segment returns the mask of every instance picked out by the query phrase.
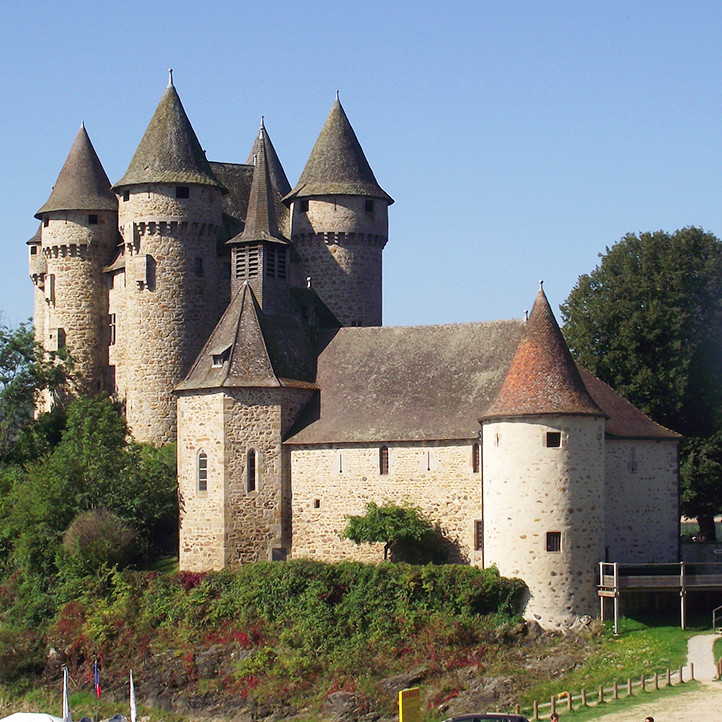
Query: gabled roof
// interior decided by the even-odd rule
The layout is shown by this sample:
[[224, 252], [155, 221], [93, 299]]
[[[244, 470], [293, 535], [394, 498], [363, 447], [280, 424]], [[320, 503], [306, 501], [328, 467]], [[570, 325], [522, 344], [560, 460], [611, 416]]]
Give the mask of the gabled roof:
[[284, 170], [266, 129], [263, 118], [262, 118], [259, 132], [255, 139], [247, 160], [247, 165], [254, 166], [256, 163], [255, 159], [259, 152], [259, 146], [263, 140], [265, 147], [266, 161], [268, 168], [272, 187], [276, 190], [278, 194], [282, 197], [291, 192], [291, 187]]
[[35, 214], [36, 218], [41, 219], [44, 213], [55, 211], [98, 210], [117, 211], [117, 198], [110, 188], [110, 183], [83, 124], [81, 125], [48, 200]]
[[337, 97], [334, 103], [298, 182], [295, 187], [284, 199], [287, 203], [294, 199], [323, 195], [360, 195], [384, 199], [389, 203], [393, 203], [393, 199], [379, 186], [350, 123]]
[[152, 183], [175, 183], [209, 185], [226, 190], [216, 178], [186, 114], [175, 87], [171, 83], [165, 90], [125, 174], [112, 188], [116, 189], [130, 185]]
[[255, 164], [244, 227], [244, 231], [227, 242], [233, 244], [257, 241], [270, 241], [278, 243], [287, 244], [287, 240], [282, 237], [279, 231], [275, 205], [275, 192], [272, 184], [269, 165], [267, 161], [267, 148], [265, 140], [265, 131], [262, 125], [259, 133], [254, 158]]
[[[315, 368], [315, 349], [298, 310], [289, 294], [286, 314], [279, 316], [266, 314], [261, 310], [250, 285], [245, 282], [235, 295], [183, 382], [176, 387], [177, 391], [227, 387], [266, 387], [297, 386], [314, 388]], [[214, 355], [220, 364], [214, 366]]]
[[540, 288], [520, 342], [500, 390], [493, 403], [484, 415], [485, 419], [499, 417], [557, 414], [590, 415], [603, 416], [603, 412], [593, 400], [583, 382], [542, 288]]

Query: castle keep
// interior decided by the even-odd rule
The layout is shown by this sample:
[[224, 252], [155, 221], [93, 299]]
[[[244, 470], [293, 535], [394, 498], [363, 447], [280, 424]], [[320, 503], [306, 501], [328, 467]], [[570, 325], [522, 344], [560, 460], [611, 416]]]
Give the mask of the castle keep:
[[562, 625], [596, 610], [595, 564], [604, 559], [638, 563], [676, 561], [678, 548], [677, 435], [652, 421], [573, 361], [541, 287], [528, 319], [414, 327], [382, 327], [382, 253], [388, 239], [388, 207], [394, 201], [379, 185], [337, 97], [296, 186], [290, 186], [263, 122], [245, 164], [207, 161], [172, 83], [166, 89], [124, 176], [111, 186], [84, 127], [80, 129], [48, 201], [38, 210], [39, 232], [28, 242], [35, 297], [35, 335], [47, 350], [67, 346], [75, 360], [78, 392], [107, 391], [124, 403], [129, 427], [137, 440], [160, 444], [177, 439], [181, 517], [180, 568], [199, 572], [265, 559], [299, 558], [381, 560], [382, 546], [356, 546], [340, 537], [348, 514], [362, 514], [367, 501], [411, 502], [440, 526], [454, 561], [498, 568], [503, 575], [523, 577], [531, 592], [526, 614], [546, 625]]

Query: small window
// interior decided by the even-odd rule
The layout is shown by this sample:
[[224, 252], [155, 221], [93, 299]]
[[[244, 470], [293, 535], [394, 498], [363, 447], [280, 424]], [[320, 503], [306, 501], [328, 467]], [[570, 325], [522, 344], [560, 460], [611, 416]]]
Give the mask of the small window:
[[368, 213], [373, 213], [374, 211], [374, 201], [370, 199], [366, 199], [365, 202], [365, 211]]
[[344, 462], [343, 453], [339, 451], [338, 453], [337, 460], [337, 469], [338, 473], [343, 473], [344, 471]]
[[475, 520], [474, 525], [474, 547], [476, 551], [481, 551], [483, 548], [483, 520]]
[[125, 190], [122, 195], [122, 199], [124, 203], [125, 202], [129, 201], [130, 197], [130, 192], [129, 190]]
[[30, 247], [30, 254], [33, 255], [37, 255], [37, 246], [34, 245]]
[[98, 215], [96, 214], [89, 214], [88, 219], [89, 224], [94, 225], [94, 224], [98, 224]]
[[387, 446], [382, 446], [379, 450], [379, 471], [380, 475], [388, 475], [389, 471], [389, 450]]
[[256, 490], [256, 452], [253, 450], [249, 450], [247, 457], [247, 491], [252, 492]]
[[219, 354], [212, 354], [212, 368], [220, 368], [229, 360], [230, 356], [231, 347], [230, 346]]
[[109, 339], [109, 345], [116, 345], [116, 314], [108, 314]]
[[203, 273], [203, 258], [201, 257], [196, 257], [194, 263], [194, 270], [195, 274], [200, 275], [204, 274]]
[[480, 446], [478, 443], [474, 443], [472, 449], [472, 469], [474, 474], [479, 473], [480, 467]]
[[307, 200], [300, 200], [299, 203], [299, 211], [302, 213], [307, 213], [309, 210], [309, 201]]
[[185, 199], [189, 198], [189, 186], [176, 186], [176, 198], [181, 199]]
[[203, 492], [207, 491], [208, 465], [208, 459], [207, 454], [202, 450], [198, 455], [197, 477], [198, 487], [198, 491]]
[[320, 508], [321, 503], [320, 500], [321, 499], [314, 499], [313, 504], [313, 508], [317, 509]]
[[557, 448], [561, 447], [561, 432], [555, 431], [549, 431], [546, 435], [546, 446], [549, 448]]
[[554, 531], [552, 532], [547, 532], [546, 537], [546, 548], [547, 552], [561, 552], [561, 532]]

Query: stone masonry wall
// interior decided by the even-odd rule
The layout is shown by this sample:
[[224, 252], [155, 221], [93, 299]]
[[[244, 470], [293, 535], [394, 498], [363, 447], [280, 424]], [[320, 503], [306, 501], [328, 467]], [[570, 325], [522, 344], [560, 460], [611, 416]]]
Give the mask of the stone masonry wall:
[[365, 212], [366, 197], [332, 196], [308, 200], [308, 212], [300, 212], [300, 200], [293, 203], [292, 239], [299, 263], [295, 264], [293, 285], [305, 285], [305, 279], [310, 276], [314, 289], [343, 325], [373, 326], [382, 324], [382, 251], [388, 239], [388, 212], [386, 202], [379, 199], [367, 199], [374, 204], [374, 212]]
[[[572, 623], [577, 615], [594, 614], [596, 610], [596, 570], [599, 561], [603, 559], [605, 534], [604, 491], [604, 439], [603, 420], [599, 418], [566, 416], [527, 418], [485, 424], [483, 436], [484, 506], [484, 566], [496, 565], [504, 576], [519, 577], [527, 583], [531, 596], [525, 613], [527, 617], [537, 619], [544, 627]], [[548, 532], [560, 534], [560, 551], [547, 551]], [[547, 447], [547, 431], [562, 433], [560, 448]]]
[[43, 344], [46, 349], [55, 350], [66, 345], [74, 361], [74, 377], [77, 389], [80, 393], [93, 394], [105, 388], [106, 382], [108, 301], [102, 268], [108, 261], [117, 235], [117, 215], [111, 211], [98, 211], [93, 213], [98, 222], [90, 223], [90, 214], [86, 211], [45, 213], [41, 237], [42, 251], [46, 264], [44, 289], [47, 306], [44, 318], [40, 325], [44, 334]]
[[380, 475], [379, 454], [380, 445], [367, 446], [353, 445], [317, 448], [290, 445], [293, 487], [292, 510], [293, 530], [291, 555], [295, 558], [307, 557], [331, 562], [346, 559], [377, 562], [383, 559], [383, 545], [357, 545], [339, 537], [345, 527], [347, 515], [362, 515], [367, 502], [408, 502], [421, 508], [432, 521], [440, 523], [443, 534], [456, 547], [456, 561], [480, 562], [480, 558], [474, 547], [475, 521], [481, 519], [481, 475], [473, 472], [473, 442], [463, 443], [456, 442], [414, 443], [389, 443], [389, 466], [387, 475]]
[[[226, 494], [226, 478], [224, 441], [225, 395], [220, 391], [215, 390], [191, 395], [181, 395], [178, 399], [178, 432], [177, 447], [180, 514], [179, 569], [187, 571], [200, 571], [217, 570], [224, 567], [226, 562], [225, 522]], [[201, 452], [207, 454], [207, 491], [200, 491], [198, 485], [198, 459]]]
[[137, 440], [159, 444], [174, 440], [176, 432], [175, 403], [171, 391], [183, 378], [220, 317], [227, 301], [229, 280], [224, 277], [223, 258], [217, 253], [217, 242], [221, 224], [221, 191], [210, 186], [190, 186], [188, 199], [176, 199], [176, 184], [157, 184], [150, 187], [133, 186], [119, 201], [119, 223], [125, 244], [126, 312], [123, 342], [126, 355], [127, 382], [126, 415], [130, 429]]
[[606, 440], [606, 537], [607, 557], [610, 561], [634, 563], [661, 563], [678, 561], [679, 543], [678, 457], [676, 441], [633, 440]]
[[126, 401], [129, 378], [127, 364], [128, 354], [127, 350], [128, 328], [128, 323], [126, 315], [126, 274], [124, 269], [106, 273], [106, 280], [108, 288], [108, 313], [113, 315], [115, 322], [115, 343], [108, 345], [108, 363], [114, 370], [114, 379], [113, 388], [109, 388], [110, 392], [115, 394], [118, 400]]

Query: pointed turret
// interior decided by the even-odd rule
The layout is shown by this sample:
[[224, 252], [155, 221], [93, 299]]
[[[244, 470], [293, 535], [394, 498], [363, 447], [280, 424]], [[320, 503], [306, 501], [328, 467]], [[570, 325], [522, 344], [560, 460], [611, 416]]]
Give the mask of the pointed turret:
[[357, 195], [383, 199], [390, 205], [394, 200], [379, 186], [346, 114], [337, 96], [296, 187], [286, 196], [286, 203], [298, 198], [324, 195]]
[[484, 416], [486, 418], [551, 414], [593, 415], [600, 416], [604, 415], [587, 391], [567, 346], [541, 285], [526, 326], [525, 333], [518, 347], [498, 395]]
[[115, 211], [117, 207], [117, 200], [111, 189], [109, 180], [91, 142], [84, 125], [81, 125], [65, 162], [49, 198], [34, 216], [41, 220], [44, 213], [57, 211], [102, 210]]
[[291, 191], [291, 187], [281, 163], [276, 152], [262, 118], [260, 128], [248, 157], [247, 165], [255, 165], [261, 142], [265, 145], [265, 153], [272, 187], [283, 197]]
[[117, 189], [131, 185], [155, 183], [211, 185], [226, 191], [216, 178], [187, 116], [175, 87], [171, 82], [165, 90], [125, 174], [112, 188]]

